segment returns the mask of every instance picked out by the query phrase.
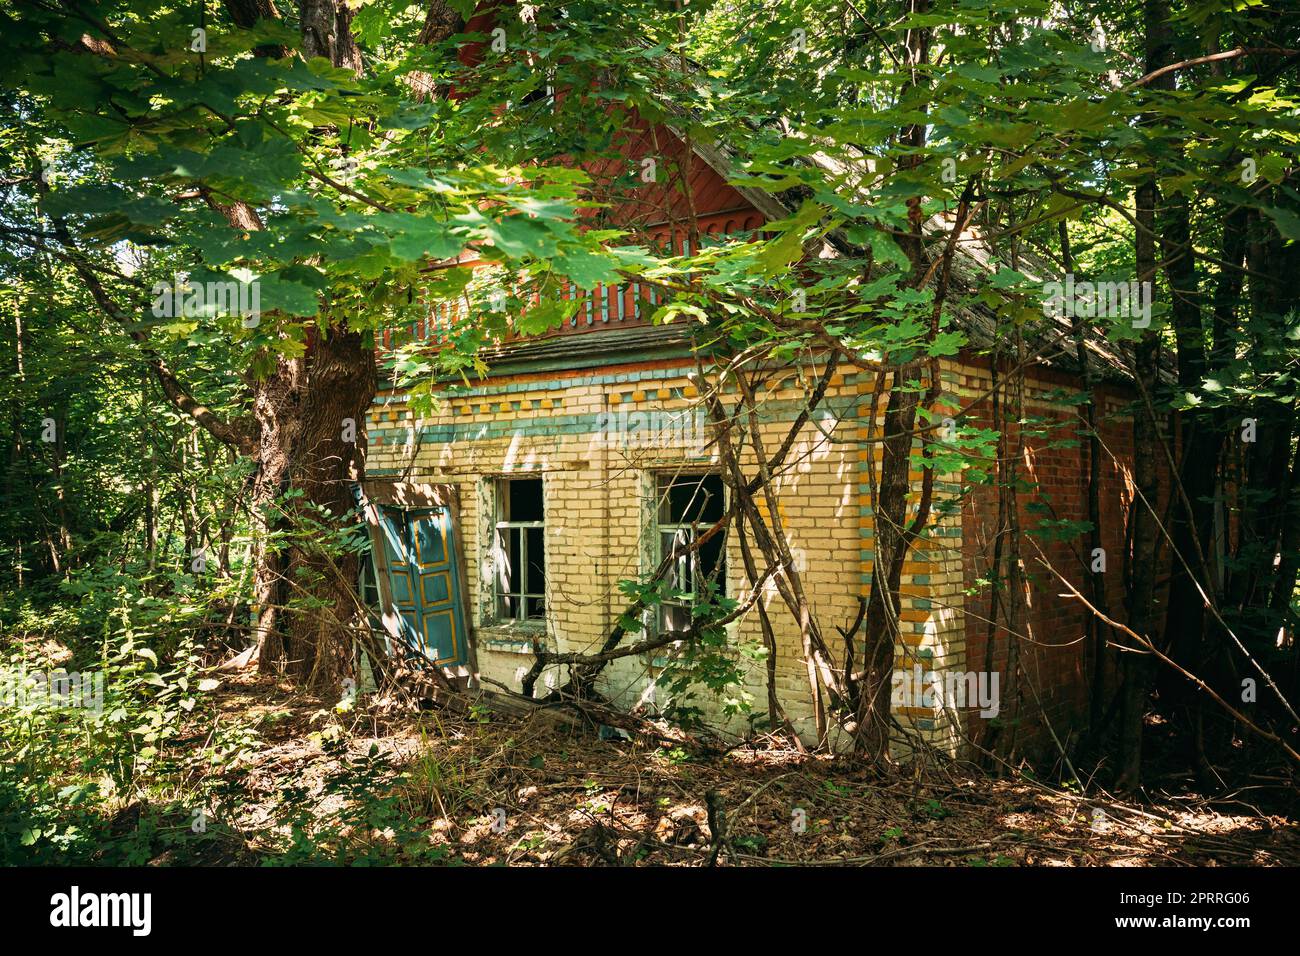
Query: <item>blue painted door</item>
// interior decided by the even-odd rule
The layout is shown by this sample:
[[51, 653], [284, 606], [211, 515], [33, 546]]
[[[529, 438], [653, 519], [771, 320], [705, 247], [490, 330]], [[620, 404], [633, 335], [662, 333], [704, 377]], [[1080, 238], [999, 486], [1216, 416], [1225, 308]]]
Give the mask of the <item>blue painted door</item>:
[[442, 507], [403, 509], [382, 505], [378, 507], [391, 593], [404, 637], [437, 665], [465, 664], [468, 658], [454, 530], [450, 509]]

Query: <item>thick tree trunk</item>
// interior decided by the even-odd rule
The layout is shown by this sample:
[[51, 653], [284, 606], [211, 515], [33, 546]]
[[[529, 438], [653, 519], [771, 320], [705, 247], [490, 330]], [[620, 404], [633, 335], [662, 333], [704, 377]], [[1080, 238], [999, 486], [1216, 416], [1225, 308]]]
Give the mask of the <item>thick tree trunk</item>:
[[[333, 689], [351, 670], [354, 657], [353, 625], [359, 610], [356, 602], [357, 556], [329, 544], [353, 505], [351, 484], [364, 478], [365, 440], [364, 417], [377, 385], [374, 354], [363, 335], [338, 326], [325, 335], [313, 332], [304, 358], [280, 361], [277, 371], [256, 386], [255, 412], [260, 426], [259, 468], [254, 489], [263, 549], [255, 583], [260, 661], [264, 671], [285, 673], [317, 690]], [[290, 487], [302, 495], [280, 498]]]
[[343, 0], [298, 0], [303, 53], [308, 57], [322, 57], [330, 60], [335, 66], [347, 68], [359, 73], [363, 70], [360, 52], [351, 35], [350, 26], [355, 11]]
[[302, 359], [286, 360], [280, 359], [275, 372], [263, 381], [255, 383], [253, 412], [258, 424], [258, 466], [253, 485], [252, 506], [255, 545], [254, 622], [260, 665], [264, 672], [274, 671], [285, 658], [284, 638], [279, 630], [280, 610], [285, 602], [282, 558], [272, 538], [284, 531], [287, 523], [279, 511], [279, 500], [290, 486], [290, 462], [299, 427], [296, 411], [299, 404], [304, 363]]
[[[330, 325], [326, 303], [320, 325], [311, 331], [303, 357], [280, 360], [273, 374], [254, 384], [254, 413], [259, 427], [258, 468], [253, 491], [259, 546], [255, 580], [256, 628], [262, 670], [285, 674], [315, 690], [332, 691], [352, 669], [357, 656], [354, 626], [362, 614], [357, 602], [358, 556], [329, 544], [353, 504], [351, 486], [364, 478], [366, 442], [365, 415], [378, 387], [374, 353], [367, 337], [341, 323]], [[341, 0], [298, 0], [303, 54], [329, 58], [334, 65], [361, 72], [362, 58], [349, 30], [354, 11]], [[431, 0], [419, 43], [438, 43], [459, 29], [461, 23], [443, 0]], [[276, 15], [270, 0], [239, 0], [245, 19]], [[298, 495], [284, 499], [290, 488]]]

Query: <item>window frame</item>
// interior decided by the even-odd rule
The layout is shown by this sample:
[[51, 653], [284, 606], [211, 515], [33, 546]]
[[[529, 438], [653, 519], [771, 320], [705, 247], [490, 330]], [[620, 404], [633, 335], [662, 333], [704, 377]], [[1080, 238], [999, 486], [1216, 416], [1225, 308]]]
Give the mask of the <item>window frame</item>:
[[367, 548], [360, 556], [358, 576], [358, 596], [362, 605], [373, 615], [380, 616], [383, 612], [383, 599], [379, 585], [377, 563], [374, 556], [371, 543], [367, 539]]
[[[690, 535], [692, 540], [712, 526], [712, 522], [663, 522], [662, 517], [665, 507], [669, 505], [668, 488], [684, 479], [715, 477], [721, 487], [723, 517], [729, 512], [730, 490], [720, 471], [714, 469], [705, 468], [685, 470], [660, 470], [652, 473], [654, 533], [652, 553], [653, 568], [657, 569], [669, 552], [664, 549], [665, 534], [674, 534], [674, 550], [676, 546], [676, 536], [684, 533]], [[668, 626], [665, 613], [668, 608], [694, 608], [699, 598], [698, 584], [707, 581], [699, 569], [700, 550], [696, 549], [678, 557], [675, 567], [664, 576], [667, 581], [680, 581], [683, 568], [690, 574], [692, 599], [664, 599], [659, 605], [652, 619], [656, 632], [660, 634], [680, 632], [682, 628]], [[728, 591], [727, 578], [726, 528], [720, 534], [722, 538], [718, 564], [712, 579], [717, 583], [719, 595], [725, 597]]]
[[[498, 476], [492, 479], [493, 499], [492, 540], [490, 545], [492, 558], [492, 621], [497, 625], [540, 626], [545, 624], [547, 606], [546, 583], [547, 574], [545, 486], [544, 476]], [[509, 500], [509, 484], [515, 481], [536, 481], [539, 487], [542, 510], [542, 521], [513, 521], [505, 519]], [[542, 547], [541, 593], [524, 590], [528, 573], [528, 532], [531, 528], [540, 530]], [[503, 573], [509, 567], [510, 541], [501, 539], [503, 531], [509, 535], [518, 534], [520, 563], [517, 591], [505, 591]], [[528, 615], [530, 600], [541, 601], [541, 614]], [[513, 613], [507, 608], [507, 600], [516, 602]]]

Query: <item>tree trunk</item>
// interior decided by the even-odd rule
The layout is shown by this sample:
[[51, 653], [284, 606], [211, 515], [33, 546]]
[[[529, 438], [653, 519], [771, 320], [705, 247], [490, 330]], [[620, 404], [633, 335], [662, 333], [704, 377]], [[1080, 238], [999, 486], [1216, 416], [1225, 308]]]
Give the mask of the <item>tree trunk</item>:
[[[378, 388], [375, 358], [369, 337], [348, 328], [346, 321], [330, 324], [326, 302], [318, 325], [309, 331], [306, 351], [301, 358], [281, 359], [272, 375], [254, 384], [254, 413], [258, 426], [258, 468], [252, 493], [258, 542], [254, 594], [259, 663], [264, 672], [283, 673], [317, 691], [332, 691], [352, 670], [356, 658], [353, 625], [359, 616], [356, 590], [358, 555], [329, 545], [353, 505], [351, 486], [365, 477], [365, 414]], [[360, 72], [363, 60], [350, 32], [352, 9], [337, 0], [299, 0], [303, 54], [329, 58], [333, 64]], [[441, 0], [431, 0], [420, 43], [439, 43], [460, 28], [460, 21]], [[245, 0], [244, 18], [274, 15], [274, 8], [262, 0]], [[298, 495], [284, 499], [290, 488]]]
[[[1128, 598], [1129, 628], [1145, 639], [1152, 639], [1156, 577], [1157, 521], [1154, 509], [1158, 507], [1159, 473], [1157, 458], [1161, 438], [1154, 408], [1148, 408], [1148, 401], [1154, 403], [1159, 383], [1159, 337], [1154, 330], [1146, 330], [1135, 348], [1135, 375], [1139, 390], [1146, 394], [1134, 417], [1134, 479], [1137, 495], [1132, 506], [1132, 545], [1129, 557], [1130, 583]], [[1120, 752], [1117, 785], [1122, 789], [1133, 789], [1140, 785], [1143, 731], [1151, 672], [1151, 656], [1140, 647], [1123, 655], [1120, 712]], [[1154, 174], [1138, 185], [1135, 194], [1135, 271], [1139, 282], [1157, 282], [1156, 212], [1160, 196]], [[1170, 61], [1172, 48], [1167, 0], [1146, 0], [1143, 10], [1146, 52], [1146, 72], [1151, 73]], [[1172, 73], [1152, 83], [1166, 87], [1173, 82]], [[1149, 129], [1152, 116], [1143, 118]]]
[[873, 515], [875, 554], [864, 634], [864, 676], [858, 710], [857, 745], [875, 759], [887, 754], [889, 733], [890, 695], [899, 616], [901, 576], [908, 545], [905, 537], [913, 436], [920, 398], [918, 390], [906, 386], [909, 379], [920, 375], [920, 365], [913, 364], [896, 368], [883, 423], [882, 458], [876, 504]]
[[[895, 366], [883, 423], [882, 458], [873, 516], [875, 554], [864, 631], [864, 664], [856, 710], [855, 746], [876, 760], [888, 759], [891, 689], [901, 599], [899, 594], [903, 564], [910, 544], [906, 525], [914, 428], [922, 396], [908, 384], [921, 376], [922, 364], [918, 361]], [[920, 196], [907, 199], [909, 231], [894, 237], [910, 263], [911, 284], [919, 287], [927, 270]], [[929, 62], [931, 30], [927, 27], [911, 27], [904, 38], [905, 61], [919, 84], [926, 81], [915, 69]], [[901, 131], [901, 139], [919, 152], [910, 162], [917, 166], [926, 138], [926, 124], [916, 122]], [[929, 0], [904, 0], [902, 6], [906, 15], [922, 15], [929, 10]]]
[[[262, 548], [255, 581], [260, 662], [264, 672], [281, 671], [317, 690], [333, 689], [350, 672], [353, 658], [352, 624], [359, 610], [356, 603], [357, 555], [330, 546], [331, 532], [337, 531], [353, 505], [351, 485], [363, 479], [366, 446], [364, 418], [378, 385], [373, 351], [366, 337], [341, 325], [309, 336], [307, 353], [300, 359], [281, 360], [275, 372], [256, 386], [255, 412], [260, 428], [259, 467], [253, 491]], [[284, 500], [280, 496], [291, 488], [302, 494]]]
[[[1211, 410], [1191, 409], [1171, 412], [1176, 425], [1170, 432], [1181, 442], [1181, 461], [1171, 504], [1171, 579], [1164, 631], [1168, 655], [1188, 671], [1206, 679], [1218, 692], [1226, 692], [1224, 673], [1231, 663], [1221, 658], [1212, 664], [1216, 644], [1208, 639], [1205, 594], [1213, 594], [1215, 586], [1208, 564], [1218, 478], [1216, 465], [1222, 449], [1221, 417]], [[1199, 301], [1199, 284], [1193, 252], [1190, 210], [1187, 198], [1173, 194], [1165, 202], [1157, 226], [1166, 243], [1163, 259], [1171, 297], [1171, 318], [1175, 335], [1179, 388], [1188, 393], [1199, 391], [1207, 373], [1206, 333]], [[1207, 696], [1172, 668], [1161, 668], [1157, 682], [1162, 710], [1175, 715], [1189, 731], [1190, 759], [1204, 780], [1214, 779], [1205, 746], [1224, 737], [1220, 734], [1205, 735]], [[1233, 238], [1225, 225], [1225, 253]]]
[[359, 74], [362, 68], [361, 54], [351, 35], [350, 26], [354, 12], [344, 0], [299, 0], [298, 5], [300, 20], [303, 53], [308, 57], [322, 57], [330, 60], [335, 66], [348, 68]]
[[[1087, 510], [1090, 527], [1087, 555], [1083, 561], [1093, 605], [1103, 615], [1110, 616], [1104, 570], [1094, 569], [1095, 556], [1102, 550], [1101, 477], [1102, 445], [1098, 431], [1098, 394], [1082, 322], [1076, 319], [1075, 326], [1076, 355], [1088, 400], [1084, 408], [1087, 440], [1086, 445], [1081, 442], [1081, 464], [1087, 464]], [[1104, 731], [1106, 704], [1106, 679], [1109, 660], [1109, 632], [1098, 615], [1088, 614], [1085, 619], [1086, 658], [1091, 655], [1088, 665], [1089, 683], [1088, 696], [1089, 715], [1088, 730], [1083, 749], [1092, 753]], [[1063, 270], [1067, 274], [1074, 273], [1074, 264], [1066, 220], [1061, 220], [1058, 225]]]

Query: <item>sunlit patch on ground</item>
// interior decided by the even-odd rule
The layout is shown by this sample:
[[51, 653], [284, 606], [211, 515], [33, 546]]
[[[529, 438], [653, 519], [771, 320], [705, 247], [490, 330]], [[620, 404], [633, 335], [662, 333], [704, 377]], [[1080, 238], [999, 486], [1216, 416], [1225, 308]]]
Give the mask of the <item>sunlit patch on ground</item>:
[[[250, 676], [230, 681], [222, 707], [256, 721], [264, 745], [229, 773], [234, 813], [225, 823], [243, 839], [236, 856], [303, 862], [461, 863], [471, 865], [796, 865], [800, 864], [994, 866], [1282, 865], [1300, 863], [1300, 835], [1291, 817], [1223, 812], [1185, 795], [1139, 806], [1099, 794], [1082, 797], [1044, 784], [984, 778], [952, 768], [931, 767], [921, 774], [879, 774], [853, 764], [788, 751], [741, 749], [703, 758], [678, 747], [599, 739], [533, 719], [437, 714], [376, 718], [360, 713], [340, 715], [298, 698], [266, 704], [264, 684]], [[725, 820], [716, 842], [710, 817], [710, 802]]]

